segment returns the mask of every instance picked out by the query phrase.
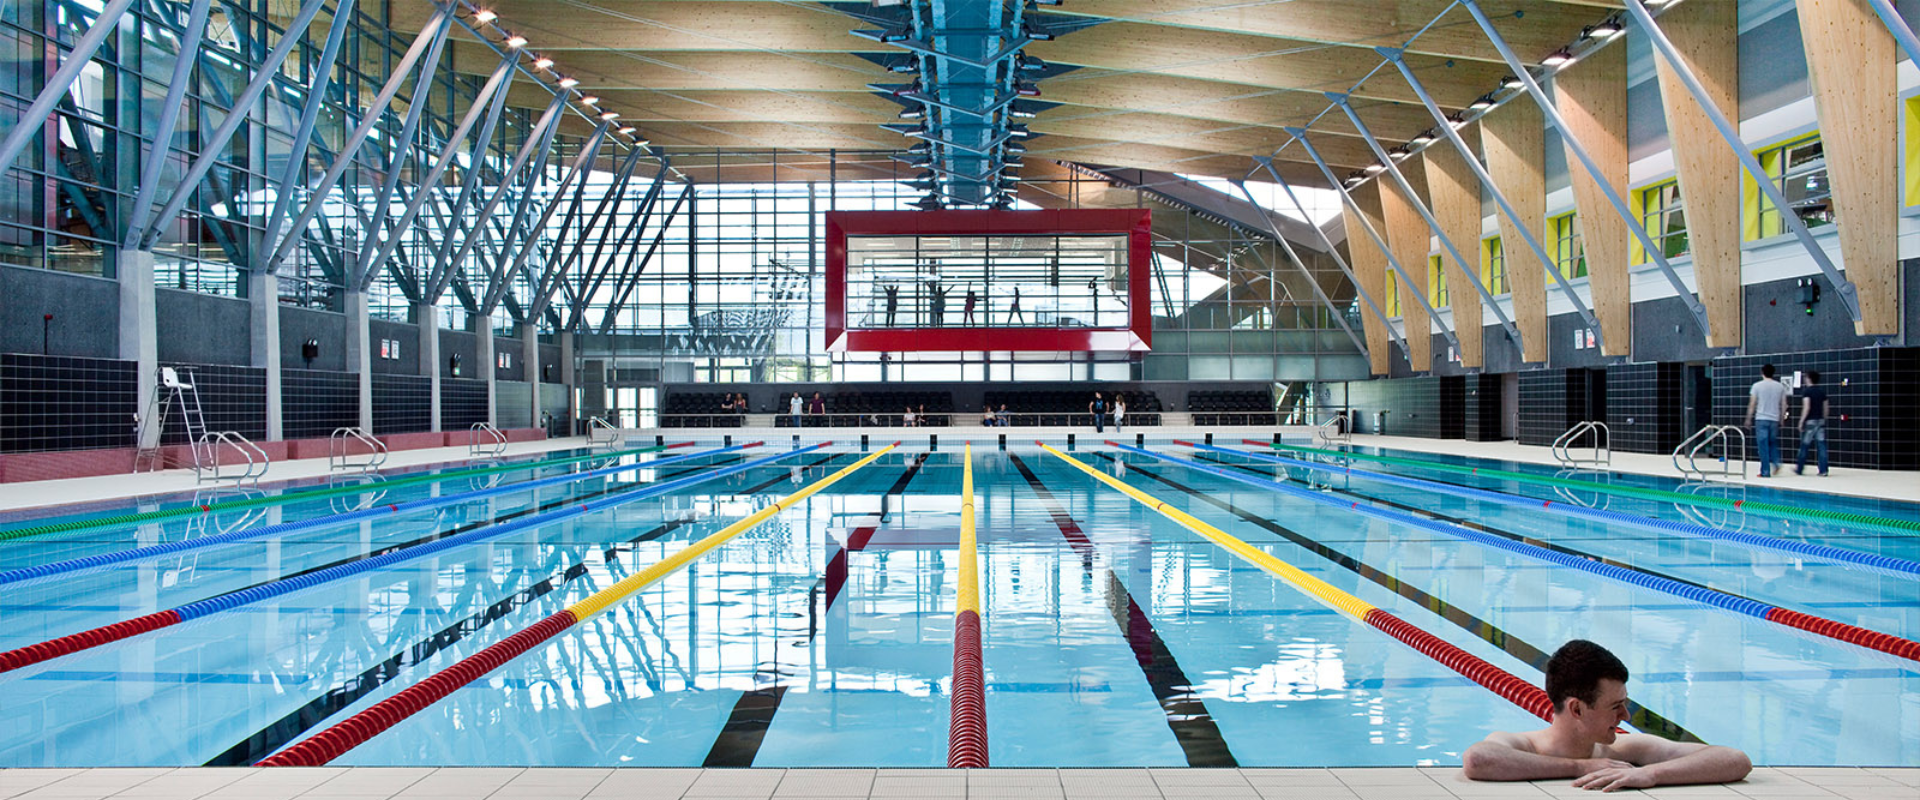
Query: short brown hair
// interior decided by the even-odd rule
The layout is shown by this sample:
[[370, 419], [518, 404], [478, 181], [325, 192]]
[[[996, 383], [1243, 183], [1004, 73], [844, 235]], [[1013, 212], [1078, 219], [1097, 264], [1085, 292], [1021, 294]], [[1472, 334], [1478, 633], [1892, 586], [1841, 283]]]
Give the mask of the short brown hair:
[[1617, 657], [1603, 647], [1591, 641], [1576, 639], [1563, 644], [1551, 657], [1546, 666], [1546, 691], [1555, 710], [1563, 709], [1567, 698], [1573, 697], [1590, 706], [1597, 702], [1599, 681], [1603, 679], [1613, 679], [1624, 684], [1629, 678], [1629, 671]]

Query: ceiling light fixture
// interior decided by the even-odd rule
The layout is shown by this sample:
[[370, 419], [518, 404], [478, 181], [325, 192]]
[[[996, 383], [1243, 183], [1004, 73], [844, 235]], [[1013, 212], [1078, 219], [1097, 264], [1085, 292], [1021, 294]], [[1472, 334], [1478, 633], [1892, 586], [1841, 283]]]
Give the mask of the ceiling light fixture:
[[1558, 68], [1572, 62], [1572, 57], [1566, 50], [1562, 49], [1553, 53], [1542, 59], [1541, 64], [1546, 67], [1553, 68]]
[[1365, 171], [1370, 174], [1376, 174], [1385, 171], [1386, 167], [1382, 164], [1378, 163], [1374, 163], [1365, 167]]
[[1584, 34], [1588, 37], [1596, 39], [1606, 39], [1624, 33], [1624, 28], [1616, 18], [1610, 18], [1585, 30]]
[[1519, 77], [1510, 75], [1502, 79], [1502, 87], [1506, 89], [1517, 89], [1524, 88], [1524, 83]]
[[544, 70], [551, 69], [555, 64], [554, 60], [548, 57], [540, 56], [535, 58], [533, 64], [537, 69]]
[[618, 118], [620, 116], [618, 112], [611, 111], [607, 111], [600, 114], [600, 119], [607, 121], [611, 121]]
[[568, 76], [561, 76], [557, 82], [560, 87], [565, 88], [572, 88], [578, 86], [580, 82], [578, 79]]
[[634, 126], [628, 125], [627, 126], [623, 126], [618, 129], [619, 134], [630, 135], [634, 133], [636, 129]]
[[579, 102], [583, 105], [592, 106], [597, 104], [600, 102], [600, 98], [595, 95], [587, 94], [580, 97]]
[[524, 36], [516, 35], [509, 35], [504, 42], [507, 47], [511, 49], [519, 49], [524, 47], [528, 44], [528, 40]]
[[482, 24], [489, 24], [497, 19], [497, 14], [491, 10], [485, 9], [481, 9], [474, 12], [473, 19]]
[[1484, 110], [1492, 107], [1493, 103], [1490, 96], [1484, 95], [1475, 100], [1468, 108], [1472, 110]]

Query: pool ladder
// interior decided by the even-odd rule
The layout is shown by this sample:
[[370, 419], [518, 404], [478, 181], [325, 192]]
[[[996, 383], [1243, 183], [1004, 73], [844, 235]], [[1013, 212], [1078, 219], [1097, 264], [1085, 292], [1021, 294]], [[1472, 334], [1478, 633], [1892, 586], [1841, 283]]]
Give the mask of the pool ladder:
[[1317, 426], [1314, 435], [1315, 444], [1324, 447], [1330, 447], [1351, 444], [1351, 433], [1350, 428], [1347, 424], [1347, 418], [1342, 414], [1336, 414]]
[[508, 443], [507, 437], [491, 423], [478, 422], [470, 425], [469, 436], [469, 455], [473, 457], [496, 457], [504, 453]]
[[[1552, 457], [1564, 467], [1575, 468], [1582, 464], [1611, 464], [1610, 430], [1604, 423], [1597, 421], [1584, 421], [1575, 425], [1555, 439], [1551, 446]], [[1592, 439], [1590, 458], [1584, 455], [1587, 446], [1580, 443], [1588, 436]], [[1576, 447], [1583, 453], [1575, 454]]]
[[588, 445], [611, 449], [616, 445], [620, 438], [619, 430], [612, 425], [604, 417], [596, 416], [590, 418], [588, 422]]
[[[198, 482], [233, 480], [236, 486], [242, 483], [257, 483], [268, 470], [271, 460], [265, 451], [242, 434], [234, 431], [205, 431], [193, 444], [194, 469]], [[238, 454], [240, 461], [223, 463], [222, 453]]]
[[[1710, 476], [1728, 478], [1732, 476], [1735, 462], [1739, 464], [1739, 474], [1742, 481], [1747, 479], [1747, 439], [1743, 428], [1731, 425], [1709, 425], [1695, 432], [1672, 451], [1671, 458], [1676, 469], [1684, 475], [1704, 480]], [[1700, 467], [1697, 460], [1704, 451], [1711, 459], [1714, 445], [1718, 445], [1720, 466], [1718, 470]]]
[[[357, 426], [336, 428], [329, 437], [329, 471], [352, 469], [371, 471], [383, 466], [389, 455], [387, 445]], [[356, 446], [363, 448], [365, 452], [354, 453]]]

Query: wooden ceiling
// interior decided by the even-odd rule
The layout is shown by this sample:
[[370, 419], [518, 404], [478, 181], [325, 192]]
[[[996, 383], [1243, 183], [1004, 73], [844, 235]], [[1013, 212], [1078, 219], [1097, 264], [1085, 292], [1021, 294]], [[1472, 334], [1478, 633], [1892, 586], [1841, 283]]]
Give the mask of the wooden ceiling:
[[[1373, 155], [1347, 118], [1328, 108], [1322, 92], [1351, 90], [1361, 117], [1386, 146], [1398, 145], [1434, 123], [1396, 70], [1383, 66], [1373, 47], [1408, 45], [1408, 61], [1439, 103], [1452, 112], [1494, 88], [1509, 71], [1465, 10], [1445, 0], [1068, 0], [1042, 12], [1101, 19], [1099, 24], [1028, 46], [1025, 52], [1066, 70], [1040, 81], [1040, 102], [1055, 104], [1030, 121], [1029, 163], [1044, 159], [1240, 178], [1289, 139], [1281, 127], [1311, 124], [1315, 144], [1340, 174], [1371, 163]], [[829, 4], [775, 0], [492, 0], [499, 26], [529, 38], [532, 50], [549, 57], [657, 146], [676, 156], [675, 166], [698, 179], [724, 162], [747, 174], [755, 161], [786, 163], [771, 176], [814, 177], [825, 167], [796, 150], [889, 151], [905, 147], [904, 137], [877, 126], [895, 121], [900, 106], [867, 86], [906, 80], [880, 65], [905, 53], [849, 33], [869, 26]], [[1536, 63], [1618, 9], [1620, 0], [1482, 0], [1482, 6], [1520, 57]], [[484, 75], [499, 58], [463, 29], [450, 47], [458, 70]], [[1320, 173], [1296, 144], [1279, 153], [1275, 166], [1291, 181], [1324, 186]], [[431, 8], [425, 1], [391, 4], [392, 27], [418, 31]], [[518, 106], [544, 107], [548, 92], [522, 80], [511, 97]], [[757, 158], [716, 158], [714, 150], [760, 152]], [[894, 172], [883, 158], [851, 171]]]

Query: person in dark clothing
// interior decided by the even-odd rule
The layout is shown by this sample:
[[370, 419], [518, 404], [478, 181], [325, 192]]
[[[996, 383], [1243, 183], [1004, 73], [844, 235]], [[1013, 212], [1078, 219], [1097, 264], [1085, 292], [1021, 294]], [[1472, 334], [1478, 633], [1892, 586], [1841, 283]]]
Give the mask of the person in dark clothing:
[[894, 326], [897, 312], [899, 287], [897, 284], [888, 284], [883, 287], [885, 298], [885, 317], [886, 325], [890, 327]]
[[1097, 392], [1089, 405], [1089, 412], [1093, 417], [1097, 433], [1104, 432], [1104, 427], [1107, 410], [1107, 404], [1101, 393]]
[[1804, 474], [1809, 448], [1817, 447], [1818, 476], [1829, 476], [1828, 451], [1825, 427], [1831, 408], [1826, 390], [1819, 385], [1820, 374], [1816, 371], [1808, 371], [1803, 375], [1806, 385], [1801, 389], [1802, 411], [1800, 416], [1801, 440], [1794, 471], [1796, 475]]
[[1025, 324], [1024, 313], [1021, 306], [1021, 291], [1019, 287], [1015, 286], [1013, 291], [1013, 295], [1009, 311], [1008, 321], [1010, 325], [1016, 319], [1020, 320], [1020, 324]]
[[938, 282], [932, 282], [930, 286], [932, 317], [932, 324], [937, 327], [944, 325], [943, 320], [947, 293], [951, 290], [940, 286]]
[[978, 298], [976, 291], [970, 288], [966, 292], [963, 309], [963, 319], [966, 324], [971, 325], [974, 323], [974, 310], [976, 306]]

